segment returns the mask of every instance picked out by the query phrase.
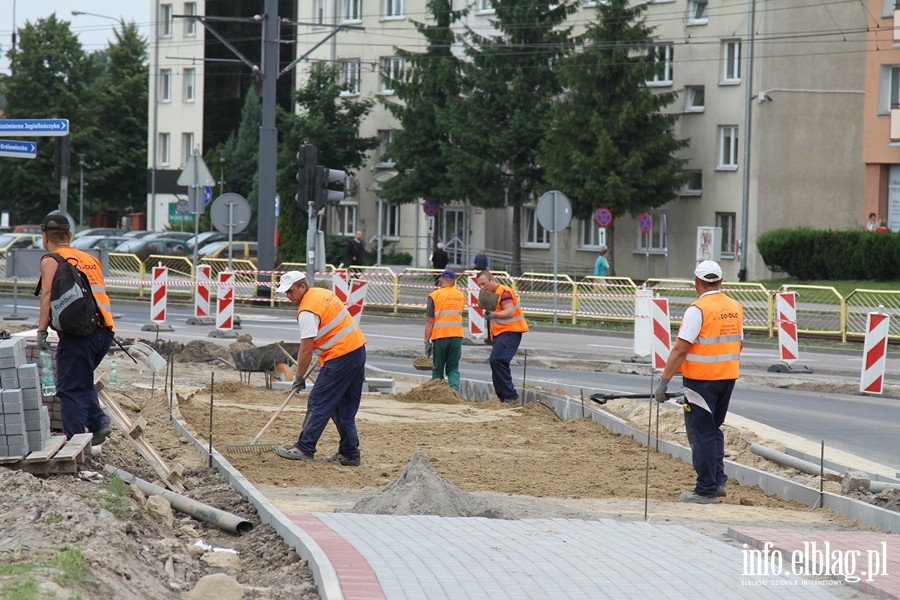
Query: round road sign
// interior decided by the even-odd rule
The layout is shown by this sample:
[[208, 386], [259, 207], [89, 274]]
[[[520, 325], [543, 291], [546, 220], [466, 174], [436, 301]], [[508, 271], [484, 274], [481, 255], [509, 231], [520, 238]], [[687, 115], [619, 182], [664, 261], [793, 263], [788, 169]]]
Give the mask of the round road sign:
[[187, 214], [189, 211], [188, 207], [188, 203], [186, 199], [179, 199], [176, 204], [176, 210], [175, 208], [177, 214], [182, 215]]
[[556, 190], [552, 190], [545, 193], [540, 197], [535, 211], [538, 221], [547, 231], [554, 232], [558, 232], [568, 227], [572, 217], [572, 211], [570, 201], [564, 193]]
[[432, 217], [436, 216], [439, 211], [439, 204], [429, 201], [425, 201], [422, 206], [424, 212], [427, 216]]
[[595, 221], [600, 228], [606, 228], [612, 225], [613, 220], [613, 216], [610, 210], [606, 208], [600, 208], [595, 212], [594, 217]]
[[247, 226], [251, 218], [251, 212], [248, 201], [238, 194], [229, 192], [221, 195], [214, 200], [210, 212], [210, 218], [213, 225], [219, 232], [228, 233], [230, 226], [233, 233], [241, 233]]
[[649, 233], [652, 229], [652, 217], [647, 213], [642, 213], [639, 218], [639, 225], [641, 232], [645, 233]]

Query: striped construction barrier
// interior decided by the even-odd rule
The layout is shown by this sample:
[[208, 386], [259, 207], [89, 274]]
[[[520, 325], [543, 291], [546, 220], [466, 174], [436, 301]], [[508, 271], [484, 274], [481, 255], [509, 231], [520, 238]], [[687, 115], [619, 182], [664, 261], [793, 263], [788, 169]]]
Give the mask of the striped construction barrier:
[[890, 324], [890, 318], [887, 314], [870, 312], [867, 316], [866, 334], [864, 344], [863, 362], [860, 383], [860, 392], [879, 394], [883, 392], [888, 336]]
[[167, 291], [168, 267], [157, 266], [152, 268], [152, 278], [151, 297], [150, 314], [151, 322], [157, 324], [165, 323], [166, 319]]
[[776, 295], [776, 319], [778, 327], [778, 334], [780, 359], [789, 366], [798, 360], [799, 350], [797, 334], [796, 292], [781, 292]]
[[216, 328], [217, 332], [232, 332], [234, 325], [234, 273], [229, 271], [221, 271], [218, 277]]
[[196, 285], [194, 297], [194, 316], [197, 318], [206, 318], [210, 316], [210, 278], [211, 269], [209, 265], [199, 265], [196, 270]]
[[487, 333], [486, 324], [482, 309], [478, 306], [478, 298], [480, 289], [477, 283], [477, 275], [472, 275], [467, 277], [468, 316], [469, 326], [469, 334], [476, 339], [481, 339], [485, 337]]
[[665, 298], [651, 298], [650, 308], [652, 327], [652, 343], [653, 365], [653, 369], [664, 369], [668, 360], [671, 348], [671, 337], [669, 309], [668, 300]]

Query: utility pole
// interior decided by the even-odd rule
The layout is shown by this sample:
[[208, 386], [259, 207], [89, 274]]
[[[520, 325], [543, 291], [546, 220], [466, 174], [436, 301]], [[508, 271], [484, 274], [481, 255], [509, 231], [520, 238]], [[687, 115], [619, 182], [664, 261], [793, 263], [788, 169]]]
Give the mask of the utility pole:
[[[265, 0], [262, 30], [262, 119], [259, 136], [259, 167], [258, 232], [258, 269], [265, 272], [274, 270], [275, 249], [274, 245], [275, 227], [275, 186], [277, 171], [276, 89], [279, 62], [278, 51], [278, 0]], [[270, 280], [271, 275], [261, 275], [261, 281]]]
[[84, 175], [85, 153], [79, 153], [78, 155], [80, 171], [79, 194], [79, 225], [83, 230], [84, 226]]

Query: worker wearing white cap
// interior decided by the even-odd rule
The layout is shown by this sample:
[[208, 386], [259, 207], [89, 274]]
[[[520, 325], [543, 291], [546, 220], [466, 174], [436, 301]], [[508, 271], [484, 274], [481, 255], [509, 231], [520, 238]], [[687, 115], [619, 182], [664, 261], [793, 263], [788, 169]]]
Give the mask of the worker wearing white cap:
[[695, 489], [681, 494], [679, 501], [712, 505], [726, 495], [726, 476], [724, 472], [724, 437], [721, 428], [726, 416], [732, 392], [739, 373], [739, 359], [743, 337], [743, 309], [740, 304], [720, 291], [723, 274], [721, 268], [716, 262], [707, 260], [698, 264], [695, 270], [695, 289], [700, 296], [685, 312], [681, 327], [655, 393], [657, 402], [665, 402], [668, 383], [681, 368], [685, 393], [685, 428], [692, 451], [692, 462], [697, 475]]
[[340, 437], [338, 452], [323, 461], [347, 466], [360, 466], [359, 438], [355, 420], [360, 404], [366, 361], [365, 338], [339, 298], [327, 289], [309, 286], [305, 274], [299, 271], [288, 271], [280, 277], [277, 291], [286, 295], [289, 301], [298, 305], [297, 321], [300, 328], [300, 341], [293, 391], [298, 392], [306, 388], [304, 376], [313, 357], [313, 352], [318, 351], [320, 371], [308, 400], [307, 413], [297, 442], [289, 448], [277, 448], [276, 453], [283, 458], [302, 461], [313, 461], [316, 450], [316, 446], [330, 418], [334, 421]]

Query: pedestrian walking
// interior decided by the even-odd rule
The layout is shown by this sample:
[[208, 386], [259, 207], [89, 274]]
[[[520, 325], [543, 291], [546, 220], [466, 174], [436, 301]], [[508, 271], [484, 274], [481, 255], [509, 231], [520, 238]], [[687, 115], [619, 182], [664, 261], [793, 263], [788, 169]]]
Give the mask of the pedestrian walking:
[[511, 377], [510, 364], [517, 351], [522, 339], [522, 334], [529, 330], [516, 292], [510, 287], [500, 284], [488, 270], [482, 270], [475, 279], [480, 290], [496, 293], [498, 297], [497, 309], [493, 311], [486, 310], [484, 314], [493, 341], [490, 362], [495, 393], [502, 402], [510, 403], [518, 401], [518, 395]]
[[605, 246], [601, 246], [598, 257], [595, 262], [594, 271], [594, 275], [598, 277], [606, 277], [609, 272], [609, 263], [606, 257], [608, 253], [608, 248]]
[[460, 379], [459, 364], [461, 357], [463, 333], [463, 313], [466, 303], [466, 294], [455, 287], [457, 275], [453, 270], [444, 270], [439, 277], [439, 287], [428, 295], [426, 311], [426, 322], [424, 334], [426, 356], [431, 357], [433, 362], [432, 379], [442, 379], [446, 376], [449, 386], [458, 392], [460, 388]]
[[[445, 249], [444, 243], [438, 242], [434, 251], [431, 257], [432, 268], [436, 270], [442, 270], [446, 269], [449, 262], [449, 256]], [[438, 286], [440, 282], [440, 274], [435, 279], [435, 286]]]

